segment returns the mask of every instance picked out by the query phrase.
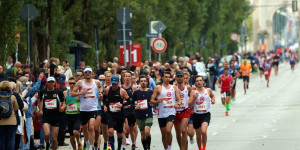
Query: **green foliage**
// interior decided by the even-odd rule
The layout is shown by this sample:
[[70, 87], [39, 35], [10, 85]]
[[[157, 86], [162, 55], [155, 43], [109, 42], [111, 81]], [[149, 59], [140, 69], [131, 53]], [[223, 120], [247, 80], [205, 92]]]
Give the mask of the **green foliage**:
[[[73, 39], [85, 42], [94, 47], [83, 53], [83, 60], [93, 67], [95, 67], [97, 62], [95, 52], [94, 26], [97, 25], [99, 32], [99, 56], [100, 62], [104, 60], [108, 61], [118, 56], [118, 47], [116, 44], [116, 25], [120, 23], [116, 20], [116, 13], [119, 8], [124, 7], [130, 8], [133, 14], [133, 18], [129, 23], [133, 25], [133, 35], [134, 43], [142, 43], [143, 55], [143, 59], [148, 59], [149, 53], [146, 49], [147, 45], [145, 34], [148, 30], [150, 21], [160, 20], [167, 26], [167, 30], [162, 34], [168, 43], [168, 48], [162, 55], [163, 61], [170, 59], [172, 55], [182, 56], [186, 54], [192, 55], [199, 51], [204, 58], [213, 55], [212, 33], [217, 35], [214, 51], [217, 53], [221, 42], [225, 42], [224, 54], [229, 54], [237, 50], [238, 43], [230, 41], [230, 34], [233, 32], [239, 33], [245, 14], [249, 7], [248, 1], [244, 0], [188, 0], [184, 1], [180, 0], [148, 0], [146, 1], [136, 0], [51, 0], [46, 1], [42, 0], [0, 0], [0, 13], [5, 15], [0, 15], [0, 27], [1, 31], [0, 41], [4, 41], [4, 31], [8, 30], [8, 42], [9, 48], [6, 56], [1, 55], [1, 60], [10, 55], [15, 53], [14, 30], [18, 29], [21, 34], [21, 40], [19, 45], [20, 59], [24, 64], [27, 54], [26, 22], [19, 17], [19, 10], [25, 2], [33, 3], [37, 8], [39, 12], [39, 16], [31, 23], [32, 30], [33, 52], [31, 59], [38, 63], [47, 57], [47, 48], [50, 48], [50, 57], [58, 57], [61, 59], [70, 59], [69, 50], [69, 45]], [[205, 48], [198, 47], [201, 35], [205, 36], [206, 41], [203, 44]], [[1, 50], [5, 47], [4, 42], [0, 42]], [[155, 61], [158, 57], [153, 55]]]

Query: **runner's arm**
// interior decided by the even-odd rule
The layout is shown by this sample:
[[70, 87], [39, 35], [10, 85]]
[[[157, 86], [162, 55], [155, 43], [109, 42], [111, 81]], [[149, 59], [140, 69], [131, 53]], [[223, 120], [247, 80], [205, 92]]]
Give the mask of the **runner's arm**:
[[66, 99], [67, 95], [67, 91], [63, 91], [64, 99]]
[[181, 105], [180, 91], [179, 90], [176, 86], [176, 89], [174, 85], [176, 99], [178, 106]]
[[235, 82], [235, 80], [232, 76], [231, 81], [231, 85], [229, 86], [233, 87]]
[[193, 89], [190, 94], [189, 100], [188, 104], [189, 108], [192, 108], [197, 97], [195, 92]]
[[160, 86], [156, 86], [154, 89], [153, 93], [151, 97], [150, 104], [152, 106], [158, 103], [160, 102], [155, 100], [158, 94], [158, 89], [159, 91]]
[[210, 88], [208, 88], [209, 94], [209, 95], [211, 98], [211, 103], [214, 104], [215, 104], [215, 96]]
[[219, 83], [221, 79], [222, 78], [218, 78], [216, 82], [218, 87], [221, 87], [220, 83]]
[[81, 80], [76, 83], [74, 89], [73, 87], [73, 91], [70, 91], [70, 96], [73, 97], [78, 96], [82, 94], [85, 94], [87, 91], [82, 90], [81, 92], [77, 92], [80, 88], [82, 85], [81, 83], [83, 82]]
[[43, 108], [42, 110], [43, 106], [42, 94], [43, 93], [39, 92], [38, 96], [38, 100], [39, 114], [42, 115], [43, 115]]

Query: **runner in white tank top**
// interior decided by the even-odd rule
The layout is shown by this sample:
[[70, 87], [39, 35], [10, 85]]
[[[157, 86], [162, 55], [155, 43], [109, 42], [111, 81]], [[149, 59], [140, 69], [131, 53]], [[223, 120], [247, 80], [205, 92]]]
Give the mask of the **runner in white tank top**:
[[178, 71], [176, 74], [176, 78], [177, 84], [175, 84], [180, 92], [181, 104], [176, 110], [176, 114], [174, 123], [175, 127], [177, 141], [179, 146], [179, 149], [183, 150], [187, 150], [188, 149], [187, 138], [187, 129], [189, 120], [191, 116], [191, 112], [189, 108], [188, 109], [188, 104], [190, 91], [192, 91], [192, 89], [189, 85], [185, 85], [184, 82], [184, 74], [182, 71]]
[[[172, 139], [172, 135], [171, 131], [172, 129], [176, 111], [175, 109], [177, 109], [181, 103], [181, 100], [179, 95], [179, 91], [176, 86], [174, 86], [169, 84], [171, 77], [171, 73], [167, 71], [166, 70], [163, 74], [163, 84], [160, 85], [155, 87], [151, 98], [150, 103], [152, 106], [156, 104], [158, 104], [158, 108], [159, 112], [158, 116], [158, 120], [161, 131], [163, 144], [164, 145], [164, 149], [171, 149]], [[157, 98], [159, 100], [154, 100]], [[177, 100], [177, 103], [174, 101]]]
[[205, 81], [204, 81], [202, 76], [198, 75], [195, 78], [196, 90], [192, 92], [190, 97], [189, 106], [191, 109], [192, 107], [194, 111], [193, 118], [193, 125], [196, 131], [197, 140], [198, 148], [202, 150], [206, 150], [207, 136], [207, 130], [210, 120], [210, 103], [215, 105], [215, 97], [211, 89], [203, 87]]
[[[97, 97], [99, 96], [99, 99], [102, 100], [102, 93], [103, 89], [101, 84], [99, 80], [93, 80], [92, 77], [92, 72], [93, 72], [91, 68], [85, 68], [84, 73], [84, 75], [85, 79], [81, 80], [78, 81], [75, 86], [73, 90], [74, 91], [69, 92], [71, 97], [79, 96], [81, 102], [80, 103], [80, 118], [83, 129], [84, 138], [85, 142], [85, 146], [90, 147], [90, 149], [93, 149], [95, 137], [94, 126], [95, 120], [98, 114], [97, 105], [98, 107], [98, 99]], [[99, 91], [99, 95], [98, 96], [97, 93], [97, 87]], [[89, 129], [91, 130], [88, 130], [88, 124], [89, 125]]]

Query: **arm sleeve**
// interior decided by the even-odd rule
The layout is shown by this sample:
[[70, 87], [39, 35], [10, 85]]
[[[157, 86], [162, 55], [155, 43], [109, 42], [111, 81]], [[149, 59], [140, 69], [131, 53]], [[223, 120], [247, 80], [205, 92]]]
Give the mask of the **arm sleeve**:
[[24, 98], [31, 97], [37, 92], [39, 91], [41, 84], [41, 79], [39, 79], [35, 84], [34, 86], [30, 88], [30, 89]]

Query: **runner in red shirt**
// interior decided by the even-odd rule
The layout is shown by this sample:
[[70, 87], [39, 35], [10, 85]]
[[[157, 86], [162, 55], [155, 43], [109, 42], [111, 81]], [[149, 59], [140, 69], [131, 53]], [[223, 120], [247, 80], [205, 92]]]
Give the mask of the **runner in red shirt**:
[[[228, 113], [230, 106], [230, 101], [231, 99], [230, 94], [230, 90], [232, 86], [233, 88], [234, 82], [234, 78], [232, 78], [232, 77], [229, 73], [229, 68], [224, 68], [224, 74], [220, 75], [220, 76], [217, 81], [218, 82], [216, 82], [219, 88], [221, 88], [221, 97], [222, 103], [226, 108], [226, 110], [225, 115], [227, 116], [230, 114]], [[220, 83], [221, 81], [221, 85]]]

